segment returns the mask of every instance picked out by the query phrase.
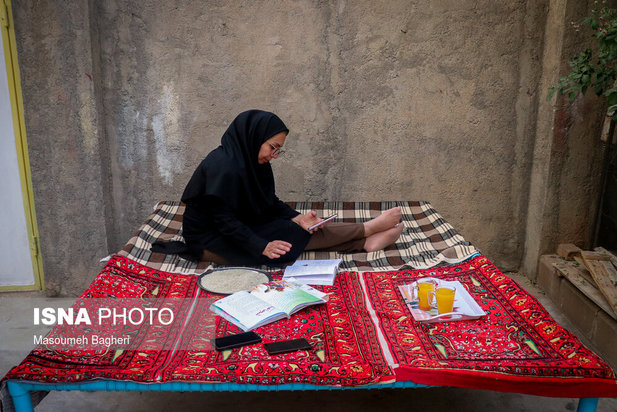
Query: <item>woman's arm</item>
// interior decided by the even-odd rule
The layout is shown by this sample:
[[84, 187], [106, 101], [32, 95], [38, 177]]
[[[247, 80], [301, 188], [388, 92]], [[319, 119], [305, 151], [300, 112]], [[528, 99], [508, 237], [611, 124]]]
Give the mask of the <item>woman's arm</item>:
[[311, 211], [306, 214], [300, 214], [291, 219], [293, 221], [299, 225], [311, 234], [320, 229], [318, 228], [312, 230], [309, 230], [310, 227], [322, 221], [322, 218], [318, 218], [315, 211]]
[[323, 219], [317, 217], [315, 211], [311, 211], [306, 214], [302, 214], [289, 206], [289, 205], [283, 202], [275, 196], [275, 203], [272, 209], [275, 215], [282, 218], [287, 218], [299, 225], [303, 228], [313, 234], [317, 229], [309, 231], [308, 228], [313, 225], [323, 220]]
[[232, 211], [226, 206], [222, 200], [217, 199], [213, 199], [210, 203], [209, 211], [217, 228], [222, 235], [231, 242], [241, 247], [254, 257], [258, 257], [262, 254], [271, 259], [279, 258], [291, 250], [292, 245], [286, 241], [276, 240], [270, 242], [258, 235], [246, 225], [238, 219]]

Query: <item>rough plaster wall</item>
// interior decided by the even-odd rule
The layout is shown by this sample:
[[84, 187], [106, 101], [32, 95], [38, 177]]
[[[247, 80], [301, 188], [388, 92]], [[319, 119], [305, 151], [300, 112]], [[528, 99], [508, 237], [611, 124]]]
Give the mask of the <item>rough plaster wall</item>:
[[[588, 136], [579, 141], [568, 139], [565, 152], [553, 151], [551, 106], [543, 103], [550, 76], [541, 77], [548, 55], [560, 64], [564, 47], [545, 46], [545, 34], [564, 28], [565, 20], [546, 23], [550, 1], [416, 1], [277, 1], [84, 1], [61, 2], [13, 0], [31, 160], [47, 287], [59, 293], [80, 293], [98, 271], [96, 259], [121, 247], [160, 200], [178, 199], [195, 166], [219, 141], [229, 122], [243, 109], [261, 108], [277, 112], [291, 129], [285, 156], [273, 162], [280, 198], [292, 200], [331, 200], [422, 199], [431, 201], [444, 217], [504, 270], [517, 269], [520, 261], [556, 239], [561, 231], [582, 236], [593, 184], [585, 183], [597, 173], [592, 165], [596, 151], [584, 143], [596, 130], [575, 122], [597, 106], [592, 100], [569, 107], [568, 134]], [[528, 207], [533, 218], [525, 225]], [[558, 0], [572, 8], [575, 1]], [[545, 136], [534, 145], [536, 133]], [[557, 220], [549, 212], [559, 210]]]
[[[113, 244], [118, 249], [160, 199], [178, 199], [196, 164], [217, 145], [228, 123], [242, 110], [255, 107], [276, 111], [291, 128], [286, 154], [274, 163], [279, 196], [288, 200], [321, 199], [331, 200], [428, 199], [462, 234], [507, 270], [516, 268], [522, 254], [520, 226], [525, 217], [528, 165], [525, 154], [535, 119], [532, 113], [538, 72], [529, 64], [540, 53], [541, 37], [528, 29], [543, 23], [543, 7], [527, 8], [525, 2], [470, 1], [398, 2], [345, 1], [329, 2], [209, 2], [109, 1], [99, 4], [105, 119], [105, 128], [110, 141], [116, 226]], [[521, 100], [520, 94], [533, 97]]]
[[520, 257], [520, 238], [518, 228], [525, 217], [521, 203], [525, 201], [527, 173], [525, 157], [518, 154], [528, 146], [518, 144], [519, 140], [529, 141], [529, 128], [526, 123], [534, 123], [532, 99], [525, 103], [524, 116], [517, 117], [517, 96], [529, 90], [519, 90], [520, 83], [531, 84], [531, 94], [535, 96], [534, 84], [537, 71], [521, 73], [521, 64], [537, 55], [541, 42], [533, 38], [533, 50], [528, 50], [526, 23], [542, 21], [542, 9], [526, 11], [525, 2], [506, 2], [502, 4], [488, 2], [432, 2], [401, 10], [398, 4], [376, 4], [365, 14], [359, 7], [344, 25], [358, 28], [347, 32], [352, 49], [348, 53], [350, 70], [344, 80], [346, 84], [363, 85], [355, 90], [346, 113], [349, 118], [347, 134], [354, 137], [346, 141], [348, 171], [353, 178], [343, 192], [343, 197], [427, 199], [468, 239], [503, 267], [516, 268]]
[[[282, 198], [301, 199], [324, 195], [325, 183], [314, 180], [324, 171], [336, 166], [337, 150], [325, 150], [325, 146], [336, 146], [329, 139], [335, 120], [331, 112], [332, 93], [329, 86], [327, 41], [329, 8], [310, 3], [273, 4], [226, 2], [210, 2], [207, 8], [189, 1], [181, 5], [143, 2], [107, 2], [101, 5], [101, 26], [109, 28], [101, 33], [102, 65], [104, 76], [106, 128], [111, 143], [115, 208], [118, 212], [118, 247], [145, 217], [155, 202], [164, 199], [178, 199], [194, 168], [205, 155], [219, 144], [221, 135], [234, 117], [241, 111], [252, 108], [262, 108], [278, 112], [292, 130], [288, 143], [290, 156], [277, 163], [276, 175], [286, 174], [279, 181], [279, 192]], [[299, 21], [318, 23], [299, 25]]]
[[[552, 169], [550, 186], [553, 190], [554, 228], [550, 241], [542, 253], [552, 253], [558, 243], [575, 243], [584, 248], [591, 248], [591, 239], [600, 187], [600, 176], [602, 164], [602, 145], [599, 138], [603, 127], [605, 108], [604, 101], [598, 98], [591, 90], [586, 96], [577, 98], [573, 103], [564, 97], [558, 102], [552, 149]], [[592, 46], [590, 32], [583, 30], [578, 33], [570, 26], [566, 24], [562, 69], [566, 74], [570, 69], [565, 62], [585, 48]], [[565, 21], [577, 21], [601, 4], [591, 0], [570, 3], [567, 10]], [[612, 0], [611, 4], [617, 7], [617, 1]]]
[[[602, 152], [599, 137], [603, 122], [603, 103], [590, 92], [584, 97], [578, 97], [572, 104], [564, 97], [547, 101], [543, 98], [539, 100], [538, 115], [542, 121], [538, 121], [531, 172], [530, 198], [525, 236], [525, 246], [521, 270], [534, 279], [538, 260], [542, 254], [555, 253], [558, 243], [574, 243], [583, 248], [591, 247], [591, 236], [599, 191]], [[546, 90], [569, 72], [568, 59], [590, 46], [589, 32], [576, 33], [570, 22], [578, 22], [598, 5], [594, 0], [582, 1], [551, 1], [547, 19], [541, 90]]]
[[98, 270], [97, 261], [107, 253], [100, 160], [100, 138], [97, 128], [98, 116], [94, 98], [88, 4], [81, 2], [36, 2], [12, 0], [18, 50], [33, 188], [44, 267], [45, 285], [49, 294], [79, 294], [94, 278]]

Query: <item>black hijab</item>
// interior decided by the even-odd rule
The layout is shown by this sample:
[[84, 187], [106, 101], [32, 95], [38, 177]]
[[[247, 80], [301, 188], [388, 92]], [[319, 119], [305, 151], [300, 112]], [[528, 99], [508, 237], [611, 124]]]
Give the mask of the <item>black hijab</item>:
[[251, 220], [258, 219], [276, 201], [274, 179], [270, 163], [258, 164], [258, 154], [263, 143], [278, 133], [289, 131], [279, 117], [272, 113], [259, 110], [249, 110], [238, 115], [230, 125], [222, 137], [220, 146], [211, 152], [198, 167], [184, 191], [182, 201], [188, 205], [206, 206], [210, 197], [219, 198], [241, 218]]

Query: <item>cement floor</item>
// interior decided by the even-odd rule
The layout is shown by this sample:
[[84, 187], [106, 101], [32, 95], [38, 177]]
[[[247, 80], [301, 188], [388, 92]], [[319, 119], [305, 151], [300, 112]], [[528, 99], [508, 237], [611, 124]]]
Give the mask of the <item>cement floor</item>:
[[[248, 411], [255, 412], [266, 411], [270, 412], [274, 409], [291, 409], [295, 412], [320, 410], [335, 411], [357, 410], [362, 411], [383, 411], [394, 410], [417, 411], [454, 411], [458, 412], [495, 411], [505, 412], [510, 411], [576, 411], [578, 399], [570, 398], [552, 398], [497, 392], [486, 390], [473, 390], [441, 387], [436, 388], [393, 390], [387, 389], [334, 391], [218, 393], [213, 392], [197, 393], [127, 392], [50, 392], [34, 410], [38, 412], [59, 411], [145, 411], [149, 412], [164, 411]], [[21, 347], [20, 342], [30, 342], [34, 333], [41, 333], [32, 324], [32, 301], [40, 302], [43, 298], [37, 293], [0, 293], [0, 373], [2, 377], [14, 365], [18, 364], [32, 348]], [[582, 336], [563, 316], [543, 293], [525, 278], [516, 274], [510, 274], [513, 278], [540, 301], [557, 321], [577, 335]], [[597, 412], [617, 412], [617, 399], [600, 399]], [[590, 348], [595, 350], [592, 343], [582, 337], [581, 341]]]

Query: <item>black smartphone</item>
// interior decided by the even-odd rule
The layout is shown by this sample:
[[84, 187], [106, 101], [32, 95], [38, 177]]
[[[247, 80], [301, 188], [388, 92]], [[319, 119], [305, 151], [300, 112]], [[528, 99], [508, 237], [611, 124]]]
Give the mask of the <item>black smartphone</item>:
[[214, 345], [216, 350], [220, 351], [252, 344], [259, 343], [262, 341], [261, 337], [254, 332], [250, 331], [252, 332], [248, 332], [220, 337], [213, 340]]
[[312, 349], [312, 346], [306, 339], [303, 338], [299, 339], [290, 340], [282, 341], [278, 341], [269, 343], [265, 343], [264, 346], [270, 355], [286, 353], [301, 350], [305, 350]]

